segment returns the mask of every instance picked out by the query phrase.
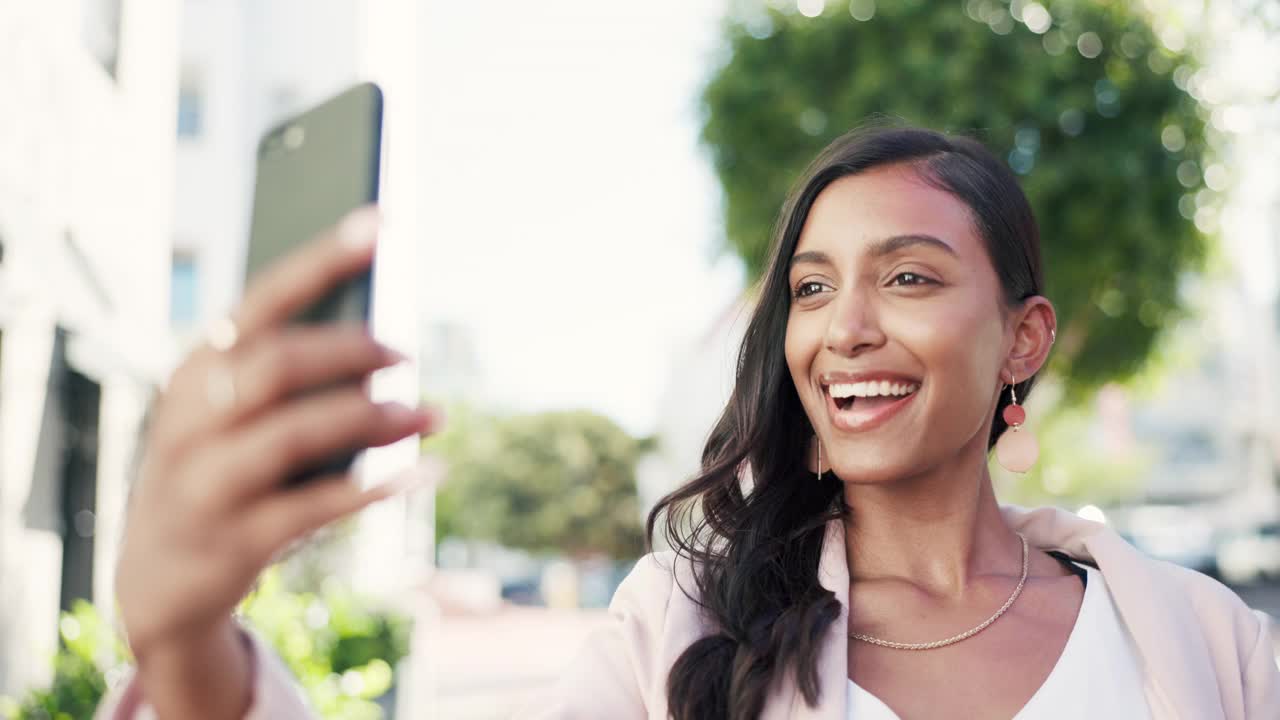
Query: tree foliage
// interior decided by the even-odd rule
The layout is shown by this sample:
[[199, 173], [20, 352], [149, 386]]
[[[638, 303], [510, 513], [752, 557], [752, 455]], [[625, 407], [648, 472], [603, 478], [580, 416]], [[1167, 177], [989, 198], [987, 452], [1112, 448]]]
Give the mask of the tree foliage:
[[451, 411], [449, 427], [439, 436], [426, 440], [426, 451], [438, 454], [447, 463], [447, 475], [437, 495], [437, 536], [494, 541], [509, 547], [539, 552], [556, 551], [572, 554], [600, 550], [616, 558], [637, 557], [644, 549], [635, 479], [636, 460], [652, 445], [652, 440], [632, 438], [608, 418], [588, 411], [564, 411], [486, 418], [464, 411]]
[[1073, 398], [1107, 380], [1123, 379], [1141, 368], [1162, 328], [1186, 314], [1178, 283], [1183, 274], [1203, 268], [1208, 242], [1189, 218], [1213, 199], [1201, 186], [1206, 149], [1205, 111], [1184, 89], [1195, 71], [1189, 58], [1163, 47], [1134, 3], [1093, 0], [911, 0], [827, 1], [824, 13], [811, 19], [795, 11], [795, 3], [738, 3], [724, 26], [727, 58], [705, 86], [703, 136], [724, 190], [727, 246], [744, 259], [752, 280], [762, 273], [770, 231], [785, 194], [810, 159], [832, 138], [878, 114], [981, 139], [1018, 174], [1040, 222], [1049, 296], [1059, 312], [1060, 332], [1053, 363]]

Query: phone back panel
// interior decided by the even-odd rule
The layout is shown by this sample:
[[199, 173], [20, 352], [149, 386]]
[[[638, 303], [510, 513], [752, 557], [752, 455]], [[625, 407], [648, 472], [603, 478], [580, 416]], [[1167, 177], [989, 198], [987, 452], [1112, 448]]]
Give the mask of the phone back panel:
[[[377, 201], [381, 155], [382, 95], [376, 85], [365, 83], [353, 87], [267, 132], [257, 148], [257, 172], [245, 275], [246, 279], [335, 223], [354, 208]], [[302, 322], [368, 322], [371, 280], [368, 273], [340, 286], [296, 318]]]

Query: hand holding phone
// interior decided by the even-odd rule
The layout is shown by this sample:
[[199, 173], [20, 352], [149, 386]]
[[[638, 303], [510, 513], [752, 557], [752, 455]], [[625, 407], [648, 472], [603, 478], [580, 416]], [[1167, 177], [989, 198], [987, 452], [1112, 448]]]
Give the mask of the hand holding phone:
[[[323, 525], [350, 515], [413, 484], [418, 478], [411, 472], [388, 484], [365, 488], [338, 472], [295, 487], [282, 487], [285, 477], [353, 447], [382, 446], [439, 428], [439, 416], [420, 408], [371, 401], [362, 388], [347, 381], [395, 364], [402, 358], [377, 342], [358, 324], [296, 322], [302, 313], [371, 267], [377, 230], [376, 211], [365, 209], [255, 275], [232, 319], [237, 330], [235, 343], [224, 350], [203, 344], [182, 361], [157, 401], [143, 446], [144, 454], [131, 496], [117, 577], [119, 608], [147, 698], [160, 717], [240, 717], [249, 699], [248, 665], [230, 613], [259, 574], [282, 550]], [[232, 378], [232, 393], [210, 393], [212, 378]]]
[[233, 344], [204, 344], [191, 352], [174, 372], [152, 409], [138, 476], [132, 489], [116, 582], [121, 617], [137, 661], [147, 702], [163, 717], [242, 716], [249, 697], [249, 664], [230, 613], [263, 569], [285, 548], [325, 524], [352, 514], [424, 479], [418, 467], [374, 488], [350, 482], [346, 470], [356, 449], [386, 445], [439, 428], [441, 415], [400, 403], [373, 403], [362, 383], [374, 372], [401, 362], [404, 357], [375, 341], [369, 330], [371, 280], [379, 220], [376, 208], [351, 211], [377, 201], [381, 147], [381, 94], [366, 84], [349, 90], [267, 133], [260, 147], [244, 298], [231, 316]]
[[[363, 82], [266, 131], [257, 148], [257, 173], [245, 274], [247, 283], [268, 265], [320, 234], [354, 209], [378, 202], [382, 149], [382, 93], [376, 85]], [[346, 324], [365, 327], [369, 324], [372, 287], [372, 270], [368, 268], [347, 278], [301, 310], [290, 321], [299, 324]], [[300, 468], [285, 481], [293, 487], [316, 477], [349, 470], [361, 448], [344, 448], [308, 467]], [[360, 384], [363, 377], [339, 378], [338, 383]]]

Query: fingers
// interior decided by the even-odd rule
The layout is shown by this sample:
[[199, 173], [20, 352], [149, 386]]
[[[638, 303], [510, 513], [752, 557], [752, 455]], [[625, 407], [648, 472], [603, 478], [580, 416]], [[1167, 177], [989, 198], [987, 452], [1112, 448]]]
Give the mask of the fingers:
[[193, 354], [175, 374], [168, 388], [162, 413], [165, 422], [156, 424], [165, 437], [155, 438], [161, 444], [182, 445], [189, 439], [259, 413], [270, 405], [306, 389], [363, 377], [404, 360], [403, 356], [372, 339], [364, 328], [338, 325], [298, 325], [260, 336], [224, 354], [203, 348]]
[[232, 361], [236, 364], [237, 386], [236, 402], [230, 420], [255, 414], [267, 406], [307, 389], [362, 377], [405, 360], [404, 356], [374, 340], [361, 327], [331, 326], [292, 326], [253, 342], [240, 350]]
[[254, 544], [264, 549], [267, 555], [273, 554], [290, 543], [332, 522], [355, 513], [372, 504], [419, 485], [430, 478], [415, 468], [393, 481], [368, 488], [361, 488], [346, 475], [327, 476], [302, 486], [274, 494], [255, 505], [246, 518], [246, 531]]
[[[233, 321], [216, 328], [209, 342], [194, 350], [172, 376], [157, 414], [157, 421], [150, 445], [165, 454], [232, 417], [243, 416], [282, 396], [307, 385], [309, 378], [321, 383], [338, 375], [366, 373], [394, 363], [388, 354], [379, 359], [373, 347], [349, 345], [328, 347], [320, 336], [295, 335], [293, 341], [279, 348], [263, 339], [277, 334], [275, 328], [283, 325], [341, 281], [367, 268], [372, 260], [379, 219], [378, 210], [371, 206], [351, 212], [333, 229], [267, 268], [253, 280], [239, 309], [233, 313]], [[247, 358], [248, 368], [239, 366]]]
[[257, 275], [246, 289], [243, 301], [232, 316], [240, 338], [248, 338], [264, 330], [287, 321], [315, 301], [320, 299], [335, 285], [367, 268], [372, 260], [380, 216], [374, 207], [366, 206], [349, 213], [335, 228], [276, 262]]
[[428, 432], [439, 419], [427, 411], [397, 403], [373, 403], [356, 386], [343, 386], [314, 393], [289, 401], [275, 411], [244, 423], [229, 433], [225, 439], [210, 446], [207, 452], [216, 462], [215, 475], [234, 487], [227, 488], [234, 498], [244, 499], [274, 488], [296, 471], [350, 450], [386, 445], [412, 435]]
[[202, 346], [191, 352], [178, 368], [171, 375], [156, 407], [155, 414], [146, 442], [148, 454], [167, 458], [221, 420], [224, 410], [215, 407], [218, 395], [234, 399], [236, 375], [234, 366], [230, 365], [230, 354], [216, 351]]

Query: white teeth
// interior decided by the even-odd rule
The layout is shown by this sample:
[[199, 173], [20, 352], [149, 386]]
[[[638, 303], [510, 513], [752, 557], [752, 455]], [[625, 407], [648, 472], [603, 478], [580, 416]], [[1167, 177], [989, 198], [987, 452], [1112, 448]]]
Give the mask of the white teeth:
[[861, 397], [890, 396], [902, 396], [915, 392], [919, 387], [919, 383], [897, 383], [884, 380], [880, 381], [867, 381], [852, 383], [836, 383], [829, 386], [829, 393], [836, 398]]

